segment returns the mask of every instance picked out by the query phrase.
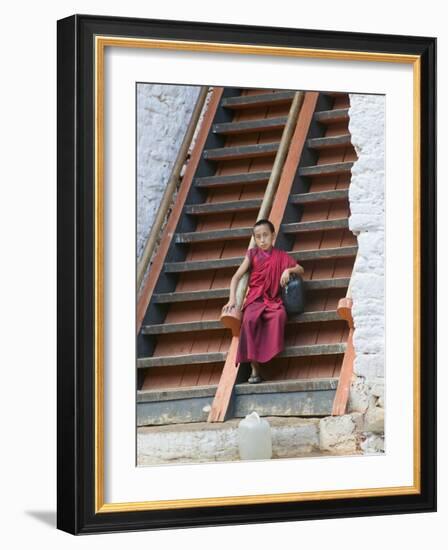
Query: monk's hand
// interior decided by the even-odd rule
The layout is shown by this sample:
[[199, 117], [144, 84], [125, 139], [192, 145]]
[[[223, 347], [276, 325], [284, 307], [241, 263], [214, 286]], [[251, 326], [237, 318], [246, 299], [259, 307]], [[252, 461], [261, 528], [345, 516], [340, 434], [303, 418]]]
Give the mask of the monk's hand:
[[282, 273], [280, 281], [281, 286], [283, 287], [289, 282], [290, 278], [290, 270], [288, 269], [284, 269], [286, 270]]
[[230, 300], [223, 306], [222, 311], [224, 313], [229, 313], [233, 311], [235, 309], [236, 305], [236, 301], [234, 300]]

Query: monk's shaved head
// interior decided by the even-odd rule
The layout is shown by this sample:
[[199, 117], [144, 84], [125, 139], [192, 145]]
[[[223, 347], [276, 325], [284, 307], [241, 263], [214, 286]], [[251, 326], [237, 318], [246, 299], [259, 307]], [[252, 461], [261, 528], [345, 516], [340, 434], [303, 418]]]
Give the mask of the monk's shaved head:
[[267, 219], [259, 219], [254, 225], [253, 229], [254, 231], [256, 227], [263, 225], [267, 225], [272, 233], [276, 232], [275, 231], [275, 228], [271, 221], [270, 221]]

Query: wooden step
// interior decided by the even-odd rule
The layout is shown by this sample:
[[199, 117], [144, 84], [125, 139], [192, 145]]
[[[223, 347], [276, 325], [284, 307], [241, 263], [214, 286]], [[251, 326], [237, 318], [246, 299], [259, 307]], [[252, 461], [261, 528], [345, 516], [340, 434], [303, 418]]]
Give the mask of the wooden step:
[[[170, 334], [188, 332], [192, 332], [216, 330], [227, 330], [219, 320], [212, 320], [208, 321], [198, 321], [179, 323], [171, 323], [148, 325], [143, 326], [141, 332], [146, 335]], [[337, 321], [341, 319], [336, 310], [308, 312], [288, 317], [287, 324], [302, 324], [316, 322]]]
[[350, 277], [343, 277], [341, 278], [323, 279], [311, 280], [305, 281], [305, 288], [308, 292], [308, 290], [325, 290], [337, 288], [342, 289], [348, 287], [350, 281]]
[[[304, 417], [315, 417], [330, 416], [336, 390], [338, 386], [339, 377], [280, 380], [266, 380], [259, 384], [239, 383], [234, 386], [234, 397], [232, 411], [234, 422], [255, 410], [262, 416], [277, 416], [283, 426], [286, 420], [289, 427], [295, 426], [298, 418], [303, 428], [306, 421]], [[193, 431], [195, 423], [207, 422], [208, 413], [203, 410], [213, 399], [218, 388], [216, 384], [204, 386], [188, 386], [141, 390], [137, 390], [137, 426], [160, 425], [163, 433], [172, 434], [179, 429], [175, 424], [188, 423]], [[292, 422], [286, 417], [296, 417]], [[204, 429], [200, 427], [198, 434]], [[168, 409], [170, 414], [165, 414]], [[220, 428], [216, 423], [215, 428]]]
[[335, 175], [346, 174], [351, 173], [351, 169], [354, 163], [353, 161], [345, 161], [345, 162], [325, 164], [303, 167], [299, 168], [299, 176], [318, 176]]
[[187, 243], [192, 243], [233, 239], [250, 238], [252, 235], [252, 227], [247, 227], [243, 228], [236, 228], [216, 230], [180, 233], [176, 233], [174, 237], [176, 243], [180, 244]]
[[275, 142], [271, 143], [267, 143], [246, 145], [230, 147], [221, 147], [213, 149], [207, 149], [203, 151], [203, 158], [209, 161], [218, 161], [235, 160], [265, 157], [274, 156], [277, 152], [280, 142]]
[[218, 299], [228, 299], [230, 290], [227, 286], [227, 288], [192, 291], [174, 292], [155, 294], [153, 296], [153, 301], [156, 303], [166, 303], [185, 302]]
[[224, 362], [227, 354], [226, 352], [215, 352], [213, 353], [191, 354], [186, 355], [164, 356], [149, 357], [137, 359], [137, 367], [139, 368], [163, 367], [170, 366], [187, 365], [206, 364]]
[[335, 109], [331, 110], [319, 111], [314, 114], [314, 120], [320, 123], [327, 125], [348, 121], [349, 119], [349, 111], [348, 107], [343, 109]]
[[285, 104], [290, 103], [293, 99], [296, 92], [294, 91], [285, 91], [283, 92], [279, 92], [251, 95], [230, 97], [222, 99], [221, 106], [226, 108], [235, 110], [240, 109], [255, 108]]
[[212, 132], [216, 134], [225, 135], [237, 135], [246, 133], [263, 131], [281, 129], [284, 127], [287, 121], [287, 116], [281, 117], [269, 118], [239, 121], [235, 122], [219, 123], [213, 125]]
[[289, 203], [293, 204], [304, 204], [317, 203], [327, 201], [341, 200], [348, 199], [349, 189], [345, 188], [346, 189], [338, 189], [323, 191], [303, 193], [290, 195]]
[[250, 199], [246, 200], [230, 201], [225, 202], [211, 203], [207, 203], [188, 205], [185, 206], [185, 213], [192, 215], [204, 215], [222, 213], [233, 212], [237, 211], [239, 212], [255, 210], [259, 210], [262, 203], [262, 199]]
[[328, 230], [348, 228], [349, 227], [348, 218], [346, 217], [344, 218], [312, 221], [293, 223], [286, 224], [282, 224], [281, 231], [288, 234], [295, 233], [307, 232], [324, 230]]
[[208, 176], [204, 177], [198, 177], [193, 180], [193, 185], [202, 188], [219, 188], [236, 185], [258, 184], [263, 183], [268, 183], [271, 173], [270, 171], [259, 171], [257, 172], [251, 172], [229, 175]]
[[[229, 201], [225, 202], [194, 204], [185, 206], [185, 213], [192, 215], [198, 215], [240, 211], [247, 211], [259, 209], [263, 199], [246, 199], [248, 200]], [[348, 199], [348, 188], [346, 189], [338, 189], [326, 191], [296, 194], [290, 196], [290, 203], [295, 204], [304, 204], [335, 200]]]
[[343, 135], [326, 137], [314, 138], [307, 140], [307, 144], [308, 148], [316, 150], [322, 150], [331, 148], [342, 147], [346, 146], [351, 145], [351, 134], [345, 134]]
[[[196, 301], [215, 299], [228, 299], [229, 295], [229, 287], [218, 289], [210, 289], [194, 291], [171, 292], [167, 293], [154, 294], [153, 299], [154, 303], [168, 303]], [[304, 280], [306, 290], [323, 290], [333, 288], [347, 288], [350, 280], [350, 278], [334, 278], [330, 279]]]
[[[164, 264], [164, 271], [168, 273], [176, 273], [230, 268], [231, 267], [238, 267], [242, 262], [245, 256], [214, 259], [208, 260], [189, 260], [181, 262], [168, 262]], [[322, 260], [340, 258], [352, 257], [356, 256], [358, 246], [347, 246], [334, 248], [297, 251], [288, 251], [288, 254], [299, 262], [315, 260]]]
[[[137, 368], [147, 368], [162, 367], [184, 365], [194, 365], [224, 362], [227, 356], [227, 352], [215, 352], [211, 353], [202, 353], [181, 355], [148, 357], [137, 359]], [[311, 356], [334, 355], [344, 354], [346, 347], [346, 343], [339, 343], [335, 344], [321, 344], [297, 346], [291, 346], [287, 347], [275, 357], [278, 358], [305, 357]]]

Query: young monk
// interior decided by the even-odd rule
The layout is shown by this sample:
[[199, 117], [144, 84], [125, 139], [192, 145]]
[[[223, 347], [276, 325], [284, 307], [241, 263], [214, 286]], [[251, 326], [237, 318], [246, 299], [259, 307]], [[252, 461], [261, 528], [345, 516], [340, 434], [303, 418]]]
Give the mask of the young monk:
[[281, 351], [284, 346], [284, 331], [287, 315], [282, 299], [280, 286], [284, 286], [288, 283], [291, 273], [304, 274], [304, 269], [284, 251], [273, 246], [275, 235], [275, 229], [272, 223], [266, 219], [260, 219], [254, 224], [253, 231], [256, 246], [248, 251], [241, 265], [231, 279], [229, 301], [223, 308], [223, 313], [231, 313], [236, 306], [236, 289], [239, 281], [243, 274], [250, 269], [250, 274], [248, 290], [242, 310], [242, 319], [236, 359], [236, 364], [243, 362], [250, 362], [252, 370], [248, 383], [258, 383], [263, 380], [260, 374], [260, 363], [266, 363]]

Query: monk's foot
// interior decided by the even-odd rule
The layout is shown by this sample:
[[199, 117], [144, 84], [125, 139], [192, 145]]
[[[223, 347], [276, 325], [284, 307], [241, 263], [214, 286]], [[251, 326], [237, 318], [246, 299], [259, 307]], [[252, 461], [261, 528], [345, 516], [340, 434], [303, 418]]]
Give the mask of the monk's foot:
[[248, 380], [248, 383], [253, 384], [259, 383], [263, 381], [263, 378], [259, 375], [251, 375]]

